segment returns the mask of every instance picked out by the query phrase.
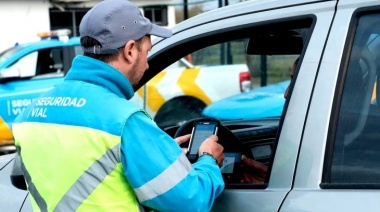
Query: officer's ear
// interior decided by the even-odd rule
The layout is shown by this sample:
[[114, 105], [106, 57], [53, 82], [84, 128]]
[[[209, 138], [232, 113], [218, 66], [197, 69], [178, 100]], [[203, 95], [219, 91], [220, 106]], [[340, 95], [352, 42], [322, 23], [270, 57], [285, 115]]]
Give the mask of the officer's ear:
[[127, 42], [124, 47], [123, 52], [124, 57], [129, 64], [132, 64], [136, 60], [138, 52], [137, 45], [139, 45], [135, 42], [137, 41], [131, 40]]

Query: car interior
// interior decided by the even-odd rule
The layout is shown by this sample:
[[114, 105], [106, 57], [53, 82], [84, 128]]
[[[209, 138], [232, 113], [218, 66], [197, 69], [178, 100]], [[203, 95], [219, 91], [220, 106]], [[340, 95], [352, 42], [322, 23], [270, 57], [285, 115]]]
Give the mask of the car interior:
[[[277, 135], [280, 123], [281, 117], [266, 118], [253, 120], [220, 120], [221, 126], [218, 135], [219, 141], [224, 148], [224, 153], [226, 158], [224, 162], [231, 166], [228, 170], [221, 169], [223, 178], [226, 184], [226, 189], [230, 189], [237, 188], [241, 189], [248, 188], [266, 188], [268, 182], [271, 163], [273, 159], [276, 146]], [[303, 39], [297, 31], [293, 30], [273, 30], [255, 34], [250, 37], [246, 47], [246, 53], [253, 55], [267, 55], [286, 54], [299, 56], [303, 49]], [[268, 167], [266, 177], [261, 183], [248, 183], [240, 181], [244, 173], [256, 174], [254, 170], [247, 169], [241, 162], [241, 155], [244, 155]], [[209, 120], [209, 117], [202, 117], [189, 120], [180, 126], [165, 127], [164, 131], [174, 138], [191, 133], [195, 122], [201, 120]], [[189, 143], [185, 143], [181, 147], [187, 147]]]
[[[224, 166], [230, 165], [231, 168], [227, 170], [222, 170], [222, 175], [226, 184], [226, 188], [237, 188], [250, 186], [254, 186], [260, 188], [265, 187], [265, 183], [248, 185], [244, 183], [241, 183], [241, 179], [243, 172], [249, 170], [244, 170], [244, 167], [241, 163], [241, 156], [244, 155], [267, 166], [270, 164], [275, 146], [275, 142], [279, 121], [279, 117], [273, 118], [251, 121], [241, 121], [237, 122], [233, 121], [222, 121], [218, 133], [219, 142], [224, 148], [225, 159]], [[191, 134], [194, 122], [202, 120], [210, 120], [210, 118], [197, 118], [188, 121], [180, 126], [166, 128], [165, 131], [174, 138], [188, 134]], [[181, 147], [187, 147], [189, 143], [184, 143]]]

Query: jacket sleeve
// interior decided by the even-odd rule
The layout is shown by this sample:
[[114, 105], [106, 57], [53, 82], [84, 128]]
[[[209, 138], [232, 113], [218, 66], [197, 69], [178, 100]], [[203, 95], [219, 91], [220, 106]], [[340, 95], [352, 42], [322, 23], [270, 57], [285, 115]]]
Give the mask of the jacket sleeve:
[[176, 141], [159, 128], [151, 119], [141, 112], [137, 112], [130, 117], [125, 124], [121, 144], [121, 159], [123, 166], [124, 174], [134, 190], [141, 204], [160, 211], [209, 211], [216, 197], [218, 197], [224, 188], [224, 182], [219, 167], [210, 156], [201, 157], [195, 164], [191, 164]]

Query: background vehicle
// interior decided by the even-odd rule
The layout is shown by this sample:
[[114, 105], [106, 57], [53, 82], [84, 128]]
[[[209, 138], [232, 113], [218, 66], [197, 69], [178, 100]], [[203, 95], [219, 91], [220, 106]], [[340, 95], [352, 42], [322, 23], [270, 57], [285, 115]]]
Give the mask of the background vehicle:
[[[269, 165], [265, 183], [255, 184], [226, 181], [226, 189], [215, 202], [211, 211], [378, 211], [380, 207], [379, 197], [380, 181], [378, 161], [380, 154], [380, 137], [378, 128], [379, 118], [378, 91], [380, 48], [380, 2], [371, 0], [342, 0], [338, 1], [288, 0], [269, 1], [263, 0], [240, 3], [197, 16], [176, 26], [172, 38], [156, 40], [149, 56], [150, 68], [136, 88], [137, 90], [167, 67], [188, 54], [212, 46], [231, 46], [230, 59], [239, 63], [244, 60], [245, 52], [254, 55], [288, 55], [289, 70], [294, 59], [300, 56], [295, 78], [290, 84], [290, 97], [286, 101], [280, 118], [269, 118], [258, 120], [226, 120], [221, 122], [226, 136], [220, 136], [226, 146], [225, 152], [241, 152], [256, 160]], [[9, 181], [0, 181], [1, 188], [9, 192], [0, 192], [0, 209], [12, 207], [5, 201], [9, 193], [15, 190]], [[187, 134], [186, 129], [178, 127], [169, 127], [164, 130], [174, 137], [178, 129]], [[12, 162], [0, 171], [1, 179], [7, 179]], [[25, 199], [26, 192], [14, 196], [20, 202]], [[233, 176], [241, 174], [234, 171]], [[189, 121], [181, 126], [188, 126]], [[26, 200], [25, 209], [29, 207]]]
[[[192, 64], [183, 58], [166, 68], [151, 80], [145, 86], [138, 90], [136, 95], [131, 99], [145, 109], [153, 118], [158, 125], [163, 128], [175, 125], [180, 125], [187, 120], [194, 118], [201, 117], [203, 109], [208, 105], [214, 102], [232, 95], [241, 93], [250, 87], [250, 77], [247, 64], [206, 64], [210, 61], [192, 61], [198, 63]], [[206, 50], [206, 53], [198, 52], [193, 52], [192, 55], [202, 55], [203, 58], [211, 56]]]
[[[5, 29], [2, 34], [2, 41], [0, 44], [0, 52], [12, 46], [16, 43], [21, 43], [38, 41], [39, 37], [35, 33], [43, 31], [52, 31], [65, 28], [71, 30], [73, 36], [79, 36], [79, 22], [87, 11], [102, 0], [35, 0], [31, 1], [19, 0], [2, 0], [0, 3], [0, 19], [5, 20], [0, 23], [0, 28]], [[171, 27], [176, 24], [175, 4], [179, 2], [172, 0], [162, 0], [158, 1], [144, 0], [132, 0], [132, 2], [138, 5], [143, 13], [147, 17], [153, 22], [161, 26]]]
[[205, 108], [202, 112], [202, 116], [213, 118], [220, 120], [231, 120], [238, 119], [245, 120], [262, 118], [269, 117], [281, 116], [283, 108], [285, 102], [284, 95], [286, 89], [290, 83], [290, 80], [289, 80], [278, 83], [272, 84], [267, 86], [255, 88], [250, 91], [228, 97], [215, 102], [205, 107]]
[[[0, 53], [0, 109], [0, 155], [15, 150], [11, 130], [11, 124], [15, 117], [22, 112], [24, 108], [31, 104], [40, 94], [60, 82], [70, 68], [72, 59], [77, 55], [82, 53], [79, 37], [69, 37], [70, 30], [58, 30], [47, 33], [41, 33], [42, 41], [19, 44]], [[249, 73], [246, 64], [205, 65], [200, 64], [195, 66], [182, 58], [148, 82], [146, 86], [138, 90], [131, 100], [147, 110], [159, 126], [163, 127], [181, 123], [189, 119], [201, 116], [201, 112], [204, 107], [212, 102], [228, 96], [242, 92], [242, 86], [249, 86]], [[217, 93], [223, 88], [225, 92], [217, 96], [211, 94]], [[222, 82], [212, 84], [208, 83], [212, 79]], [[238, 75], [246, 73], [248, 77], [242, 78]], [[226, 81], [231, 77], [236, 79], [233, 81]]]
[[43, 37], [42, 41], [18, 44], [0, 53], [0, 146], [0, 155], [15, 150], [13, 143], [13, 139], [10, 127], [11, 123], [18, 114], [43, 92], [49, 89], [56, 84], [62, 81], [65, 74], [71, 66], [71, 60], [78, 54], [83, 53], [79, 45], [79, 38], [75, 37], [69, 38], [66, 30], [39, 34]]

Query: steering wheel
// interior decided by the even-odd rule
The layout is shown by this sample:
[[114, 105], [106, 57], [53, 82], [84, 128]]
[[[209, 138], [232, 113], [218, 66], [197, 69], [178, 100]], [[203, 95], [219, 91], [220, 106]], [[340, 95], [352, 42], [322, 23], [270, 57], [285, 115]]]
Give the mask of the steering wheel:
[[[220, 124], [218, 130], [218, 143], [224, 147], [224, 151], [225, 159], [221, 168], [222, 175], [225, 182], [232, 183], [237, 183], [240, 181], [241, 171], [241, 164], [240, 162], [242, 153], [243, 154], [250, 157], [251, 153], [244, 150], [239, 139], [226, 127]], [[211, 121], [216, 119], [208, 118], [196, 118], [187, 121], [178, 128], [174, 136], [174, 138], [185, 135], [191, 133], [194, 123], [200, 121]], [[181, 147], [186, 147], [190, 144], [187, 142], [183, 144], [182, 143]]]

